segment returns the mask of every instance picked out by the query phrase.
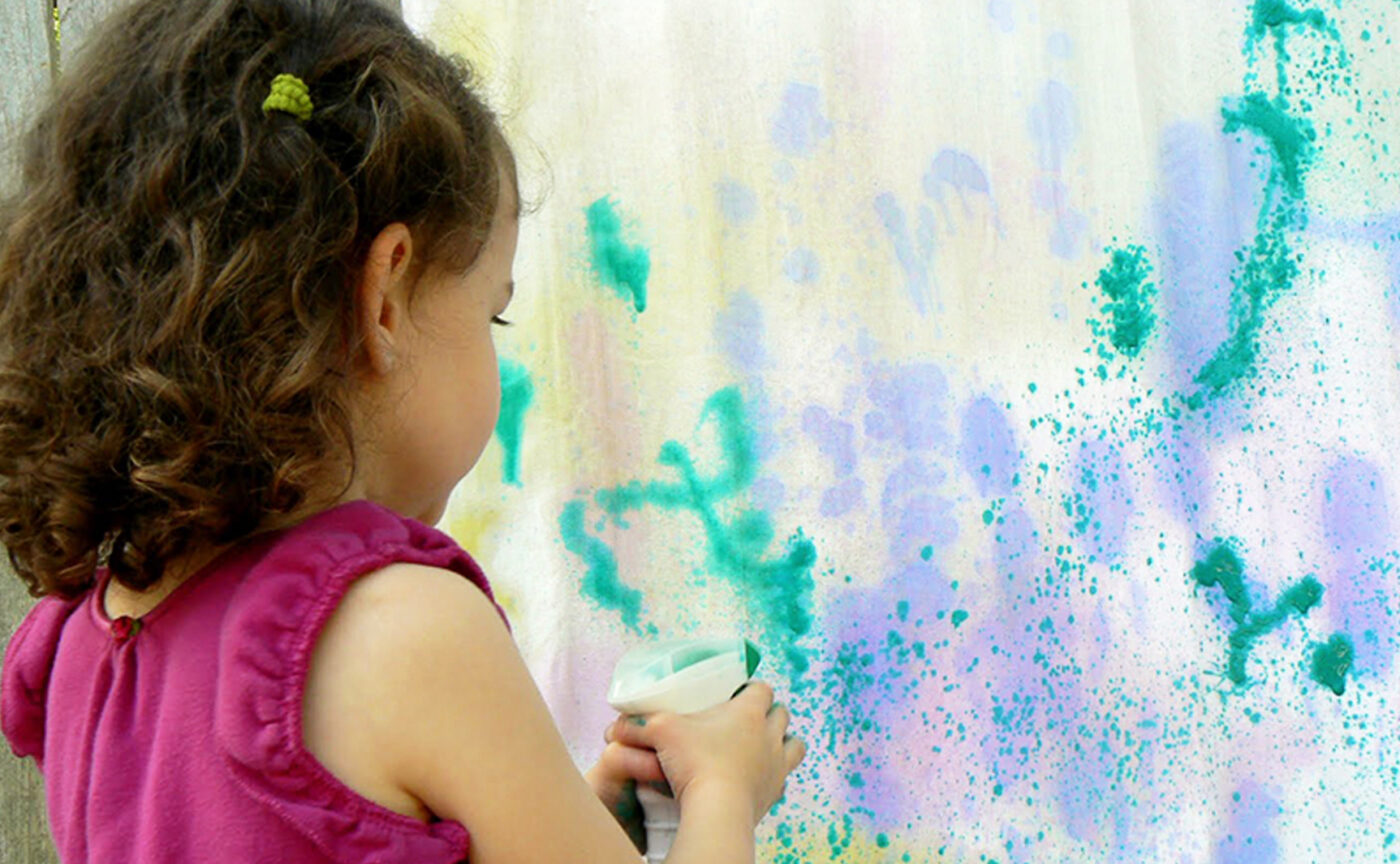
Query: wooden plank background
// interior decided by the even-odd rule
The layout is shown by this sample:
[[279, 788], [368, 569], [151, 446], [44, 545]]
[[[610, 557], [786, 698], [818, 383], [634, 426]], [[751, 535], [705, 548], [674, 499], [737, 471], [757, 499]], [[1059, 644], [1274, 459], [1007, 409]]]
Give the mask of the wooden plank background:
[[[0, 194], [8, 195], [17, 189], [16, 164], [16, 139], [35, 107], [46, 96], [53, 78], [58, 51], [54, 41], [52, 0], [5, 0], [0, 3]], [[11, 864], [49, 864], [56, 861], [46, 820], [41, 779], [32, 760], [14, 758], [5, 746], [0, 746], [0, 861]], [[9, 637], [34, 602], [9, 566], [8, 556], [0, 556], [0, 632], [8, 645]]]
[[[0, 194], [8, 194], [18, 186], [15, 171], [15, 144], [34, 107], [45, 97], [56, 73], [107, 13], [119, 4], [119, 0], [3, 0], [0, 4]], [[0, 748], [0, 863], [5, 864], [52, 864], [56, 861], [45, 816], [42, 782], [32, 761], [13, 758], [6, 748]], [[0, 633], [6, 642], [34, 602], [12, 571], [5, 556], [0, 556]], [[54, 25], [54, 8], [60, 13], [57, 40]], [[400, 0], [380, 0], [398, 11]]]

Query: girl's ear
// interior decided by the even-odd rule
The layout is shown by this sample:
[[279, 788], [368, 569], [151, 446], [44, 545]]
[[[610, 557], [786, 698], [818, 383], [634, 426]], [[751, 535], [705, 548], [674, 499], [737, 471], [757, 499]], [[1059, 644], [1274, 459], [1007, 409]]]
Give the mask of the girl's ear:
[[365, 258], [356, 292], [356, 311], [358, 328], [363, 335], [363, 345], [368, 368], [377, 375], [386, 375], [394, 370], [397, 352], [403, 348], [402, 326], [406, 318], [413, 250], [412, 234], [405, 224], [396, 221], [383, 228], [372, 242]]

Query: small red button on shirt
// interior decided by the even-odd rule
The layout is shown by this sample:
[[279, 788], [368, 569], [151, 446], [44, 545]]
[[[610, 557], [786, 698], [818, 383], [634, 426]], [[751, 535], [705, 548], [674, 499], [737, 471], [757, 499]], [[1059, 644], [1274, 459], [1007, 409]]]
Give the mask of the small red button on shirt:
[[137, 634], [141, 628], [141, 619], [128, 616], [121, 616], [111, 622], [110, 632], [115, 642], [121, 644]]

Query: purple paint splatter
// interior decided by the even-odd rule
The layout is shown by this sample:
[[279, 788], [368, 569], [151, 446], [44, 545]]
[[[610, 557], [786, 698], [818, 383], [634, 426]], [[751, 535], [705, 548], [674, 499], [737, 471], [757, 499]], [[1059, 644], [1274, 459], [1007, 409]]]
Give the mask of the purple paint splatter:
[[964, 411], [962, 418], [960, 453], [963, 467], [973, 479], [980, 496], [1008, 495], [1012, 491], [1013, 479], [1019, 468], [1020, 457], [1014, 434], [1005, 412], [990, 398], [983, 396], [972, 401]]
[[906, 449], [918, 451], [945, 444], [948, 440], [945, 412], [949, 394], [947, 380], [940, 368], [932, 364], [914, 364], [894, 370], [892, 374], [872, 380], [869, 387], [869, 398], [873, 409], [865, 416], [865, 433], [875, 440], [898, 440]]
[[721, 214], [730, 225], [738, 225], [751, 221], [757, 212], [757, 199], [752, 189], [740, 183], [726, 179], [715, 184], [715, 189]]
[[1045, 85], [1038, 100], [1030, 109], [1028, 121], [1032, 138], [1037, 148], [1038, 160], [1042, 170], [1059, 173], [1062, 169], [1077, 133], [1077, 126], [1074, 97], [1070, 89], [1061, 82], [1050, 80]]
[[1356, 668], [1383, 674], [1389, 669], [1395, 653], [1397, 630], [1392, 605], [1394, 600], [1386, 594], [1377, 575], [1395, 565], [1388, 559], [1391, 547], [1389, 506], [1382, 472], [1374, 463], [1352, 457], [1343, 457], [1332, 464], [1324, 476], [1324, 498], [1323, 523], [1332, 553], [1333, 575], [1326, 582], [1328, 589], [1325, 600], [1334, 621], [1352, 635], [1356, 652], [1354, 663]]
[[764, 325], [762, 308], [754, 297], [746, 291], [739, 291], [731, 299], [727, 307], [719, 311], [715, 316], [714, 333], [716, 341], [731, 360], [748, 372], [755, 372], [767, 365], [768, 357], [764, 344]]
[[780, 152], [793, 156], [806, 156], [811, 154], [819, 141], [831, 135], [833, 125], [822, 115], [820, 92], [814, 85], [789, 83], [783, 94], [780, 106], [771, 128], [771, 140]]
[[904, 211], [892, 193], [884, 192], [874, 198], [874, 208], [894, 247], [897, 260], [904, 274], [906, 289], [920, 315], [928, 315], [931, 298], [931, 290], [927, 262], [913, 247]]
[[815, 440], [822, 453], [832, 460], [835, 473], [839, 476], [849, 475], [855, 467], [856, 455], [854, 444], [854, 428], [851, 423], [831, 415], [822, 406], [810, 406], [803, 412], [802, 423], [803, 431]]
[[811, 249], [804, 247], [796, 247], [784, 259], [782, 266], [784, 274], [789, 280], [799, 284], [809, 284], [815, 282], [820, 276], [820, 262], [816, 255]]

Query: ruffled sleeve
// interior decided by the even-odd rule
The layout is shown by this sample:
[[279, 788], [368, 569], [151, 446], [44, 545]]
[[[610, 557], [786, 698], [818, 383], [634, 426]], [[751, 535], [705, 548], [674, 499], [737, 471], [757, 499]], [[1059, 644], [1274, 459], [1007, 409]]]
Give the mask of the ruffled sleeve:
[[225, 618], [220, 640], [214, 735], [234, 775], [247, 790], [316, 843], [332, 861], [355, 862], [374, 860], [456, 862], [465, 859], [470, 835], [461, 823], [446, 821], [425, 824], [365, 799], [338, 780], [305, 749], [302, 731], [302, 707], [310, 656], [318, 636], [355, 579], [398, 561], [454, 570], [477, 585], [494, 602], [488, 583], [478, 565], [446, 534], [361, 500], [324, 512], [290, 530], [248, 571]]
[[42, 764], [48, 685], [63, 628], [69, 617], [80, 604], [82, 599], [66, 600], [56, 597], [46, 597], [39, 602], [22, 621], [10, 641], [4, 655], [3, 673], [0, 677], [0, 725], [13, 753], [20, 757], [32, 756]]

